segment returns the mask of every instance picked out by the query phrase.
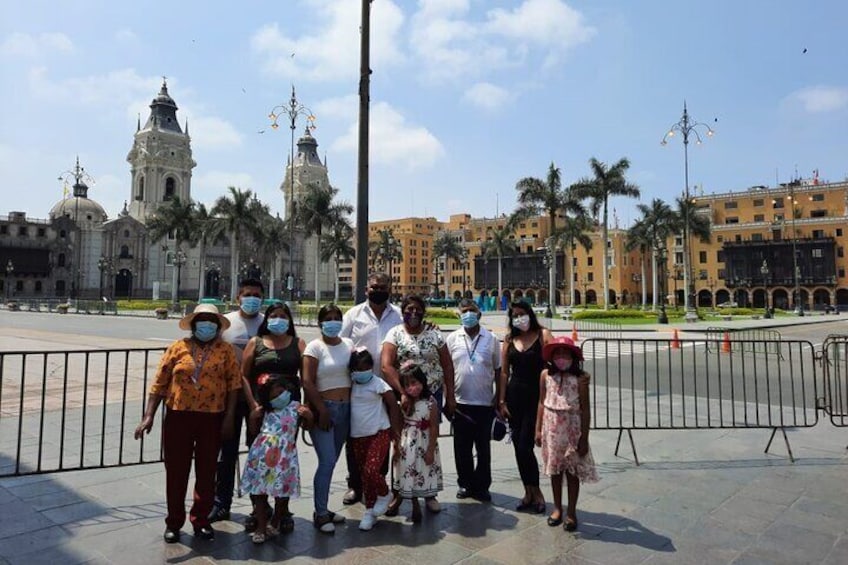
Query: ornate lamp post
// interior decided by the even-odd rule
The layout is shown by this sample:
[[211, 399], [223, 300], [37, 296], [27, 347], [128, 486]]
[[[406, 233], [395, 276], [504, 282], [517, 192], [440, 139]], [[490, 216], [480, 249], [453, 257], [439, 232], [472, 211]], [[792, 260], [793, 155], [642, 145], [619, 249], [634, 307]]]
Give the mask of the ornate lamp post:
[[276, 130], [279, 126], [278, 121], [282, 118], [287, 118], [291, 133], [289, 172], [290, 177], [288, 218], [290, 239], [289, 246], [289, 273], [287, 280], [290, 301], [294, 301], [294, 268], [293, 264], [294, 250], [294, 225], [296, 214], [294, 194], [294, 152], [296, 121], [299, 116], [305, 116], [308, 122], [307, 130], [314, 129], [315, 116], [309, 109], [297, 100], [294, 85], [292, 85], [291, 97], [287, 104], [281, 104], [273, 107], [268, 117], [272, 120], [271, 128]]
[[187, 257], [180, 247], [178, 248], [173, 258], [174, 267], [176, 270], [176, 282], [175, 291], [173, 295], [173, 299], [174, 311], [177, 311], [179, 307], [179, 293], [181, 281], [181, 271], [182, 265], [186, 263]]
[[767, 260], [763, 260], [762, 267], [761, 265], [760, 271], [763, 277], [763, 283], [765, 287], [765, 310], [764, 319], [768, 319], [772, 318], [770, 302], [769, 287], [769, 268]]
[[551, 318], [555, 315], [555, 304], [554, 302], [556, 289], [554, 285], [555, 267], [552, 242], [554, 238], [547, 238], [545, 246], [537, 249], [537, 251], [542, 251], [543, 255], [542, 260], [544, 265], [548, 271], [548, 299], [544, 317]]
[[693, 134], [697, 144], [701, 144], [702, 140], [698, 130], [700, 126], [710, 138], [715, 132], [707, 125], [690, 119], [685, 101], [682, 118], [670, 128], [663, 138], [661, 144], [666, 145], [668, 139], [678, 133], [682, 134], [684, 146], [684, 165], [685, 187], [684, 197], [686, 202], [683, 235], [684, 279], [684, 285], [686, 289], [685, 304], [686, 313], [685, 318], [687, 322], [695, 322], [698, 318], [694, 305], [695, 290], [691, 269], [691, 243], [689, 235], [690, 227], [689, 211], [691, 203], [688, 174], [688, 152], [689, 136]]
[[[74, 220], [77, 227], [80, 227], [79, 211], [79, 197], [86, 198], [89, 184], [94, 184], [94, 179], [80, 165], [78, 156], [77, 155], [74, 168], [63, 172], [59, 174], [57, 180], [63, 181], [65, 194], [67, 194], [67, 185], [73, 181], [74, 211]], [[82, 273], [81, 256], [82, 258], [82, 244], [81, 237], [82, 231], [80, 230], [77, 235], [78, 239], [74, 243], [74, 268], [75, 278], [72, 289], [73, 293], [73, 298], [79, 298]]]
[[657, 321], [660, 324], [668, 324], [669, 322], [666, 310], [666, 295], [667, 291], [666, 286], [667, 271], [666, 256], [666, 250], [665, 245], [661, 245], [658, 249], [658, 263], [659, 267], [663, 272], [658, 278], [661, 286], [660, 297], [660, 312]]
[[712, 309], [715, 310], [715, 306], [714, 289], [716, 285], [716, 281], [711, 276], [708, 280], [708, 286], [710, 289], [710, 304]]
[[104, 271], [108, 275], [112, 270], [112, 262], [110, 258], [102, 256], [98, 259], [97, 266], [100, 273], [100, 279], [99, 283], [100, 295], [102, 299], [104, 296]]
[[584, 309], [588, 309], [588, 301], [587, 292], [589, 284], [588, 277], [584, 276], [581, 282], [583, 289], [583, 299]]
[[6, 300], [8, 301], [10, 297], [11, 287], [11, 277], [15, 269], [13, 261], [10, 259], [8, 259], [5, 268], [5, 272], [6, 276], [5, 280], [6, 292]]

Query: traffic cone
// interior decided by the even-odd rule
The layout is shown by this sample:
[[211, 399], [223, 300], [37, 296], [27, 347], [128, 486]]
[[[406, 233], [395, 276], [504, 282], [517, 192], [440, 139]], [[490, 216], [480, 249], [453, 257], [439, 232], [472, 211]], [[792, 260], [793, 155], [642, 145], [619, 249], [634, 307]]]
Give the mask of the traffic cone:
[[572, 333], [571, 337], [572, 341], [576, 343], [578, 340], [578, 332], [576, 326], [576, 322], [573, 323]]
[[675, 328], [673, 331], [673, 337], [671, 343], [671, 348], [674, 349], [680, 349], [681, 347], [680, 340], [679, 342], [678, 330]]
[[728, 331], [725, 331], [722, 345], [721, 350], [724, 353], [731, 353], [731, 344], [730, 340], [729, 333]]

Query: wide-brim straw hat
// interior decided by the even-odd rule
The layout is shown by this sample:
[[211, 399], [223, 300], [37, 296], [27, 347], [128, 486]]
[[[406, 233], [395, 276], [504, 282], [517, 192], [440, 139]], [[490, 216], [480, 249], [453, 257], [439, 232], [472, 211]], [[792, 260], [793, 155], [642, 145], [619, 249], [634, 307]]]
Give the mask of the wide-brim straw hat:
[[584, 358], [582, 349], [576, 345], [572, 339], [568, 337], [557, 337], [546, 343], [543, 349], [542, 354], [543, 359], [547, 362], [551, 362], [554, 350], [561, 348], [565, 348], [569, 349], [573, 358], [579, 361], [583, 361]]
[[216, 306], [212, 304], [200, 304], [195, 307], [194, 311], [181, 319], [179, 323], [179, 328], [185, 330], [191, 330], [192, 321], [199, 315], [204, 314], [210, 314], [215, 316], [219, 322], [221, 330], [227, 330], [231, 325], [229, 320], [219, 312]]

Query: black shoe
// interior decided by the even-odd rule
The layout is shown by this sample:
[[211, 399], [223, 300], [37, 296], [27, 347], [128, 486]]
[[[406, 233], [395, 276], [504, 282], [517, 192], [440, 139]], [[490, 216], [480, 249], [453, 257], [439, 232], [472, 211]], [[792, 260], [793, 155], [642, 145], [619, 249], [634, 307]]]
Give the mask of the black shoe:
[[206, 540], [215, 540], [215, 533], [211, 526], [204, 526], [199, 528], [195, 528], [194, 532], [196, 537]]
[[257, 527], [257, 521], [255, 517], [251, 514], [245, 518], [244, 525], [245, 532], [250, 533], [254, 532]]
[[468, 490], [464, 488], [460, 488], [457, 490], [456, 497], [458, 499], [462, 499], [473, 498], [473, 494]]
[[483, 502], [491, 502], [492, 498], [489, 491], [482, 491], [478, 492], [471, 493], [471, 497], [478, 501]]
[[163, 536], [165, 542], [170, 544], [179, 542], [181, 533], [179, 530], [166, 529]]
[[213, 508], [208, 517], [209, 521], [213, 523], [220, 521], [226, 521], [230, 520], [230, 511], [229, 509], [217, 506], [213, 506]]
[[355, 504], [360, 501], [361, 497], [360, 493], [355, 490], [351, 488], [345, 494], [343, 498], [343, 504], [348, 506]]

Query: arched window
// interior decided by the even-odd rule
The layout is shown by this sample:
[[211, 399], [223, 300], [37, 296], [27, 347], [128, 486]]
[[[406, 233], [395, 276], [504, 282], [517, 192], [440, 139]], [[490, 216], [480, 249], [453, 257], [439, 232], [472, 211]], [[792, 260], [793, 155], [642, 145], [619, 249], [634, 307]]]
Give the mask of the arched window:
[[120, 251], [119, 258], [129, 258], [130, 256], [129, 252], [129, 248], [127, 245], [123, 245], [122, 247], [121, 245]]
[[130, 231], [125, 229], [123, 233], [124, 237], [129, 238], [130, 236]]
[[138, 178], [138, 188], [135, 199], [138, 201], [142, 201], [144, 198], [144, 177], [143, 175]]
[[65, 254], [61, 253], [63, 254], [59, 254], [57, 262], [57, 266], [60, 267], [65, 267], [66, 259]]
[[165, 183], [165, 187], [164, 200], [169, 201], [173, 199], [175, 195], [175, 181], [173, 177], [168, 177]]

